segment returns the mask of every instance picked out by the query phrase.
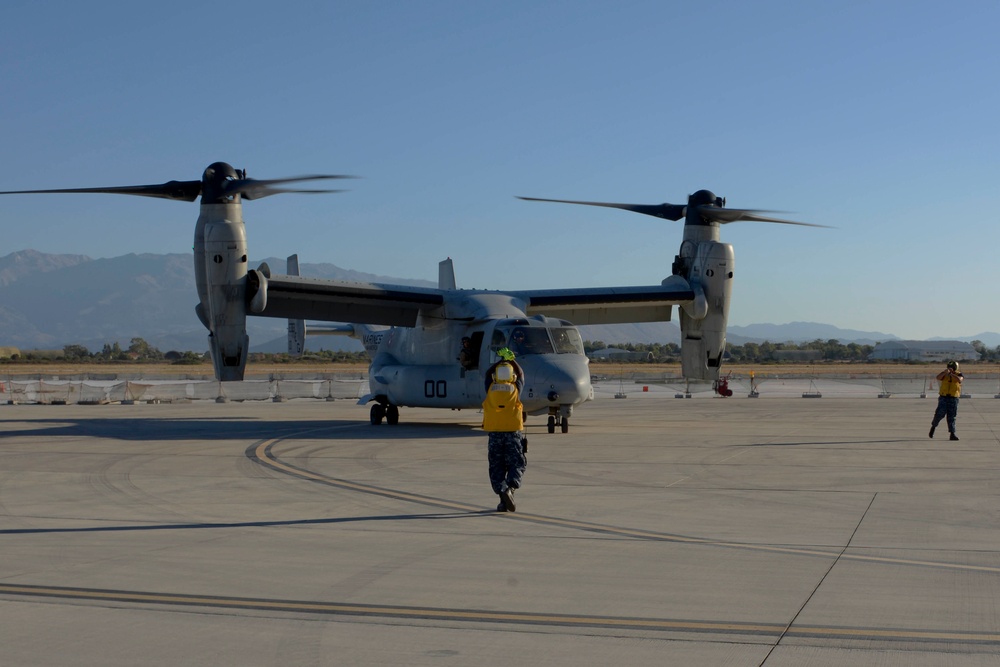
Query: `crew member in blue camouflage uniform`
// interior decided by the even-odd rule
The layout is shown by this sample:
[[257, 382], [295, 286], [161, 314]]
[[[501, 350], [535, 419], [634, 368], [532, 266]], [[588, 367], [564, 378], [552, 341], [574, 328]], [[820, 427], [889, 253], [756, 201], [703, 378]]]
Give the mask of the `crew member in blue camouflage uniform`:
[[939, 397], [937, 406], [929, 433], [929, 437], [933, 438], [936, 427], [945, 418], [950, 435], [949, 439], [953, 441], [959, 440], [956, 430], [957, 414], [964, 376], [959, 370], [959, 364], [955, 361], [949, 361], [946, 369], [936, 376], [939, 383]]
[[519, 399], [524, 383], [524, 372], [508, 348], [501, 348], [497, 353], [500, 359], [486, 371], [486, 399], [483, 404], [484, 430], [488, 431], [488, 452], [489, 474], [492, 489], [501, 499], [496, 511], [515, 511], [514, 490], [520, 487], [523, 474], [526, 468], [526, 460], [523, 447], [523, 407]]

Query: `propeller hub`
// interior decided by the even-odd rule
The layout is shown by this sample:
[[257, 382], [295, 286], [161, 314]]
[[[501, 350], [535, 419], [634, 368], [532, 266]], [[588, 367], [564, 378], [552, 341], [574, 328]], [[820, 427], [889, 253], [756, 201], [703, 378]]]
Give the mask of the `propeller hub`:
[[229, 164], [224, 162], [215, 162], [206, 168], [202, 177], [202, 203], [223, 203], [238, 201], [239, 192], [227, 192], [227, 185], [232, 182], [241, 178], [241, 173]]
[[716, 196], [714, 193], [708, 190], [700, 190], [689, 196], [688, 203], [688, 207], [707, 206], [713, 206], [721, 208], [724, 206], [724, 199]]

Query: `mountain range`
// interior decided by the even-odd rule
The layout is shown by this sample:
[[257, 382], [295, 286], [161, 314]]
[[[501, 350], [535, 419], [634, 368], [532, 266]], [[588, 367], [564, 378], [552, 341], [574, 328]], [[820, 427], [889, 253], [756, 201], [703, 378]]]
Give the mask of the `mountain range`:
[[[127, 348], [132, 338], [139, 337], [161, 350], [206, 350], [206, 332], [194, 312], [196, 301], [192, 254], [132, 254], [106, 259], [93, 259], [83, 255], [49, 254], [27, 249], [0, 258], [0, 345], [25, 349], [58, 349], [71, 344], [83, 345], [93, 352], [116, 342]], [[869, 344], [899, 338], [891, 334], [843, 329], [827, 324], [796, 322], [785, 324], [757, 324], [728, 327], [727, 338], [734, 345], [749, 342], [801, 342], [835, 339], [843, 343]], [[579, 327], [585, 340], [609, 343], [680, 343], [680, 331], [674, 322]], [[301, 274], [309, 277], [434, 287], [431, 281], [396, 278], [340, 268], [332, 264], [301, 264]], [[285, 351], [286, 321], [252, 317], [247, 319], [252, 351]], [[360, 342], [341, 337], [325, 336], [309, 340], [309, 348], [361, 350]], [[1000, 333], [986, 332], [958, 339], [964, 341], [980, 340], [989, 347], [1000, 345]], [[278, 273], [284, 272], [285, 260], [276, 258], [264, 259]]]

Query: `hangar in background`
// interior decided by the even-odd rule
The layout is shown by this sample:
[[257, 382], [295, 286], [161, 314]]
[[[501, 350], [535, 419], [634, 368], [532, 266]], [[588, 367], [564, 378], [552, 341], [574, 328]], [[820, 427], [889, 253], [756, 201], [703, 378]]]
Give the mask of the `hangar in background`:
[[970, 343], [958, 341], [925, 341], [903, 340], [891, 340], [878, 343], [869, 357], [873, 360], [894, 360], [931, 362], [936, 361], [944, 362], [949, 360], [966, 361], [978, 360], [980, 356]]
[[652, 361], [653, 357], [651, 352], [645, 352], [633, 351], [617, 348], [602, 348], [604, 349], [596, 350], [587, 355], [591, 359], [603, 361]]

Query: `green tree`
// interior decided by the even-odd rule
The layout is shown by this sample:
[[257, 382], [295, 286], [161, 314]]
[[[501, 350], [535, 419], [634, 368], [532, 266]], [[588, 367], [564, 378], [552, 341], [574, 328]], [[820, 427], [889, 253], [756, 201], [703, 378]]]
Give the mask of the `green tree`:
[[64, 346], [63, 351], [64, 357], [68, 360], [81, 360], [89, 358], [91, 355], [88, 349], [84, 346], [76, 344], [73, 344]]
[[99, 356], [103, 361], [120, 361], [125, 359], [126, 355], [117, 341], [113, 344], [105, 344]]
[[165, 356], [157, 348], [150, 345], [142, 337], [136, 337], [131, 339], [128, 352], [139, 360], [145, 361], [152, 360], [161, 360]]

